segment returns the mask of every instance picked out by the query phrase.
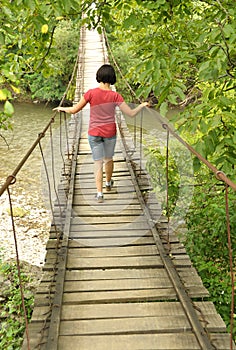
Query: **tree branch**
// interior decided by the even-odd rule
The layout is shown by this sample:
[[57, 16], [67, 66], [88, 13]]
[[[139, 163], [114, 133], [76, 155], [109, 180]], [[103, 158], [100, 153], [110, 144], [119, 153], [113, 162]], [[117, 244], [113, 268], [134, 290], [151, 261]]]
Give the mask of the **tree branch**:
[[37, 70], [41, 67], [47, 56], [48, 55], [52, 45], [54, 32], [55, 32], [56, 26], [54, 26], [52, 30], [50, 41], [49, 45], [46, 52], [41, 60], [41, 61], [36, 69]]

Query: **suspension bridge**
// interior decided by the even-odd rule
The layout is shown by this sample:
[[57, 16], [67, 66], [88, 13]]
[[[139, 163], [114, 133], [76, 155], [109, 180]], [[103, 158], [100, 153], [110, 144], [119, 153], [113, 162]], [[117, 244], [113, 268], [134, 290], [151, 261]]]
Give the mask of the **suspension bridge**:
[[[183, 246], [169, 224], [168, 218], [162, 215], [161, 207], [152, 191], [151, 181], [140, 160], [141, 151], [135, 151], [134, 144], [123, 115], [117, 110], [118, 140], [114, 160], [114, 186], [110, 192], [105, 193], [105, 202], [100, 204], [94, 201], [95, 189], [92, 158], [87, 139], [89, 109], [85, 109], [70, 119], [67, 131], [66, 156], [63, 163], [61, 179], [52, 208], [52, 221], [44, 267], [44, 274], [35, 297], [34, 309], [30, 323], [27, 323], [22, 349], [64, 350], [71, 349], [89, 350], [94, 349], [128, 349], [191, 350], [236, 349], [232, 339], [209, 297], [208, 293], [191, 262]], [[90, 88], [96, 86], [95, 73], [100, 66], [108, 61], [104, 36], [82, 27], [80, 37], [80, 44], [76, 69], [76, 87], [74, 103], [78, 102], [82, 94]], [[50, 127], [51, 121], [45, 128], [20, 164], [2, 187], [1, 194], [13, 184], [19, 170]], [[209, 164], [219, 178], [235, 189], [235, 185], [222, 173]], [[169, 133], [176, 134], [170, 128]], [[164, 128], [169, 129], [165, 123]]]

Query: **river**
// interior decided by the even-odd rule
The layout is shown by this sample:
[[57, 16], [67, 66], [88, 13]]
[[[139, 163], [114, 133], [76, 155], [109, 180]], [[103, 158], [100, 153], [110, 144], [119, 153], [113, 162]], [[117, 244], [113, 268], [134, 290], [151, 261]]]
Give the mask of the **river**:
[[[42, 159], [40, 153], [39, 147], [36, 147], [29, 159], [19, 172], [16, 178], [16, 183], [10, 187], [13, 206], [15, 217], [15, 224], [17, 236], [19, 253], [20, 259], [37, 266], [42, 266], [44, 261], [45, 251], [45, 245], [47, 241], [50, 224], [51, 219], [41, 194], [41, 177]], [[25, 103], [14, 103], [15, 112], [12, 121], [12, 130], [5, 131], [1, 130], [0, 145], [0, 186], [4, 183], [8, 175], [10, 175], [37, 138], [39, 133], [45, 128], [53, 114], [52, 109], [41, 104]], [[7, 195], [6, 190], [0, 198], [0, 259], [6, 260], [15, 257], [15, 249]], [[48, 141], [45, 139], [44, 143]]]
[[[41, 104], [25, 103], [14, 103], [15, 113], [12, 119], [12, 130], [4, 131], [0, 132], [2, 136], [4, 136], [5, 140], [0, 136], [0, 176], [1, 184], [6, 178], [6, 177], [12, 173], [18, 163], [27, 152], [30, 147], [37, 138], [40, 131], [42, 131], [52, 116], [52, 109]], [[41, 158], [39, 148], [36, 148], [30, 159], [30, 161], [25, 164], [19, 174], [19, 178], [25, 178], [25, 181], [31, 186], [35, 184], [35, 180], [38, 176], [41, 165]]]

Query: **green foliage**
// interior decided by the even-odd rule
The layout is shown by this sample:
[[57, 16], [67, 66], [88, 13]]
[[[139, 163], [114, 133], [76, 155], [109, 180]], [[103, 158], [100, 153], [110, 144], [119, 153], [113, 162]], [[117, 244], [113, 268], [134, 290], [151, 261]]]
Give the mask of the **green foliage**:
[[[167, 150], [167, 139], [165, 131], [164, 134], [161, 134], [154, 139], [149, 136], [148, 141], [151, 145], [146, 145], [144, 149], [145, 155], [147, 159], [146, 165], [148, 172], [151, 176], [152, 181], [159, 203], [162, 204], [163, 213], [175, 219], [175, 221], [182, 221], [185, 216], [192, 199], [194, 181], [193, 174], [193, 166], [192, 158], [189, 152], [186, 148], [173, 138], [169, 136], [168, 143], [168, 153]], [[168, 194], [168, 206], [167, 203], [167, 192]]]
[[138, 1], [133, 0], [128, 3], [122, 0], [111, 2], [110, 18], [104, 23], [108, 31], [112, 33], [113, 46], [126, 42], [127, 54], [132, 56], [130, 67], [126, 74], [126, 78], [136, 87], [137, 97], [147, 97], [154, 94], [157, 99], [157, 107], [162, 115], [166, 115], [170, 105], [180, 105], [184, 107], [183, 112], [171, 120], [183, 131], [195, 136], [195, 146], [200, 153], [211, 161], [229, 176], [235, 177], [235, 101], [236, 53], [235, 49], [236, 37], [236, 7], [233, 1], [223, 0], [212, 3], [211, 1]]
[[[227, 235], [225, 203], [225, 191], [224, 186], [206, 172], [202, 176], [198, 178], [191, 207], [186, 217], [186, 222], [188, 229], [185, 239], [185, 246], [205, 285], [209, 290], [211, 298], [219, 312], [229, 327], [230, 321], [231, 293], [231, 284], [229, 266], [229, 257]], [[236, 250], [236, 202], [234, 193], [230, 193], [229, 198], [230, 225], [231, 235], [232, 251]], [[236, 335], [236, 326], [235, 324], [234, 335]]]
[[[38, 99], [46, 101], [60, 100], [65, 91], [71, 76], [73, 70], [77, 55], [79, 43], [79, 30], [78, 25], [74, 25], [72, 21], [61, 21], [55, 31], [53, 43], [49, 54], [44, 63], [47, 64], [47, 70], [46, 68], [42, 71], [42, 75], [37, 72], [25, 76], [24, 83], [25, 89], [29, 90], [33, 99]], [[73, 99], [73, 95], [74, 91], [70, 91], [66, 99]]]
[[[25, 329], [25, 325], [24, 314], [22, 306], [21, 296], [19, 286], [19, 280], [16, 265], [11, 263], [6, 263], [0, 262], [0, 271], [1, 275], [6, 276], [10, 284], [7, 290], [4, 290], [5, 297], [5, 301], [2, 307], [1, 312], [1, 317], [2, 319], [0, 331], [0, 350], [16, 350], [21, 348], [21, 346]], [[31, 292], [27, 291], [26, 287], [29, 282], [29, 277], [22, 273], [21, 276], [22, 281], [24, 290], [25, 304], [28, 319], [30, 319], [33, 307], [33, 303], [34, 299]]]
[[[128, 88], [127, 83], [126, 77], [130, 69], [130, 66], [133, 66], [137, 62], [137, 58], [134, 58], [134, 55], [129, 46], [126, 42], [119, 42], [118, 44], [116, 39], [113, 43], [114, 38], [113, 38], [112, 32], [108, 34], [108, 36], [112, 52], [112, 56], [108, 50], [110, 62], [116, 69], [117, 77], [116, 88], [122, 95], [126, 101], [135, 102], [137, 101], [137, 98], [130, 92], [130, 86], [134, 92], [136, 87], [132, 79], [128, 80], [129, 86]], [[115, 57], [115, 62], [113, 62], [113, 57]], [[118, 66], [117, 68], [116, 63]]]
[[7, 100], [4, 104], [3, 109], [3, 111], [0, 111], [0, 129], [7, 130], [7, 129], [11, 129], [12, 125], [11, 124], [11, 117], [13, 116], [14, 112], [14, 108], [12, 104]]
[[162, 204], [163, 211], [165, 214], [172, 215], [175, 208], [179, 193], [180, 180], [177, 167], [175, 160], [172, 155], [169, 158], [168, 185], [168, 193], [171, 199], [169, 203], [169, 208], [167, 208], [166, 195], [167, 186], [166, 159], [166, 147], [162, 148], [158, 144], [156, 148], [150, 147], [145, 149], [145, 154], [148, 160], [146, 165], [148, 172], [151, 176], [153, 185], [158, 198], [161, 200]]
[[[19, 87], [26, 86], [21, 82], [27, 77], [32, 76], [33, 81], [35, 72], [43, 75], [44, 79], [52, 76], [61, 75], [63, 80], [69, 72], [59, 73], [57, 68], [55, 72], [55, 66], [50, 66], [50, 61], [47, 60], [53, 41], [54, 34], [56, 29], [62, 20], [67, 20], [71, 17], [76, 24], [81, 20], [81, 3], [75, 0], [57, 1], [53, 2], [34, 0], [22, 0], [12, 1], [2, 0], [0, 16], [1, 23], [0, 36], [0, 64], [1, 68], [0, 77], [0, 100], [4, 100], [13, 98], [20, 93]], [[61, 62], [66, 64], [63, 70], [70, 69], [70, 65], [67, 65], [68, 61]], [[57, 86], [52, 79], [51, 86], [53, 91]], [[45, 98], [53, 98], [48, 91]], [[66, 53], [64, 49], [59, 54], [65, 56]], [[75, 37], [75, 45], [79, 45], [78, 44]], [[43, 95], [41, 90], [39, 97]], [[74, 61], [76, 56], [74, 52]]]
[[[179, 171], [184, 167], [179, 165], [180, 160], [188, 160], [180, 153], [180, 158], [176, 158], [173, 152], [169, 152], [169, 214], [172, 220], [174, 216], [181, 217], [185, 219], [187, 230], [182, 237], [185, 247], [203, 282], [210, 294], [210, 298], [214, 303], [218, 312], [219, 312], [230, 330], [231, 290], [232, 290], [231, 283], [229, 265], [229, 256], [227, 232], [225, 204], [225, 186], [212, 175], [208, 170], [201, 168], [199, 172], [195, 172], [195, 178], [190, 177], [191, 172], [188, 172], [189, 166], [188, 164], [184, 171]], [[157, 198], [161, 201], [164, 212], [166, 214], [166, 148], [160, 142], [146, 148], [147, 164], [147, 170], [151, 176], [153, 185], [157, 194]], [[232, 251], [236, 250], [236, 201], [234, 192], [230, 190], [229, 197], [229, 209]], [[185, 199], [189, 204], [189, 208], [184, 212], [176, 208], [181, 195], [181, 184], [184, 183], [192, 188], [194, 183], [194, 190], [193, 197], [189, 197], [188, 192]], [[234, 338], [236, 334], [236, 324], [234, 327]], [[183, 151], [176, 149], [177, 154]], [[190, 181], [186, 184], [188, 176]], [[159, 195], [164, 192], [164, 196]]]

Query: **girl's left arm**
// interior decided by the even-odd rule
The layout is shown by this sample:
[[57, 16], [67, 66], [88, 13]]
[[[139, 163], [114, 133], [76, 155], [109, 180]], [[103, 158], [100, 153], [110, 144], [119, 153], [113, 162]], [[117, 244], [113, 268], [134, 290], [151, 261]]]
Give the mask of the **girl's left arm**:
[[59, 111], [65, 112], [70, 114], [74, 114], [77, 113], [84, 108], [87, 103], [87, 102], [83, 96], [82, 97], [78, 103], [74, 106], [70, 107], [60, 107], [60, 106], [53, 109], [55, 111], [61, 112]]

